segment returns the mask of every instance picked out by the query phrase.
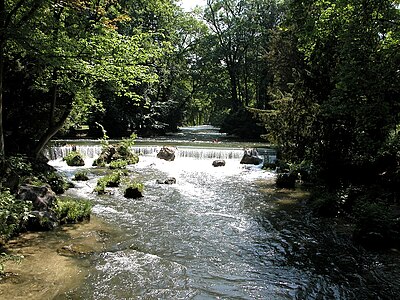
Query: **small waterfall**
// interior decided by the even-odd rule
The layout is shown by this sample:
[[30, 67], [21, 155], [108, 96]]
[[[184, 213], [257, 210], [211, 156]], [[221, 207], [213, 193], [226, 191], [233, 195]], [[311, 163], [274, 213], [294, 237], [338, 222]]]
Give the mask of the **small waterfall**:
[[188, 147], [186, 148], [178, 148], [177, 155], [178, 159], [180, 157], [200, 159], [238, 159], [242, 158], [243, 154], [243, 149], [232, 149], [210, 148], [194, 148]]
[[133, 152], [139, 155], [148, 156], [152, 156], [157, 154], [161, 147], [157, 146], [134, 146], [131, 148]]
[[[176, 153], [177, 158], [181, 157], [199, 159], [240, 159], [243, 155], [243, 150], [241, 149], [208, 148], [180, 147], [178, 147]], [[66, 146], [52, 146], [47, 148], [44, 153], [47, 158], [51, 160], [61, 159], [67, 155], [72, 151], [77, 151], [82, 154], [86, 158], [96, 158], [100, 155], [102, 146], [98, 145], [70, 145]], [[161, 146], [133, 146], [132, 149], [136, 154], [146, 156], [155, 156], [161, 148]]]
[[54, 160], [62, 158], [69, 154], [70, 152], [75, 151], [79, 152], [83, 157], [88, 158], [94, 158], [99, 156], [101, 152], [102, 147], [99, 145], [68, 145], [66, 146], [51, 146], [46, 149], [45, 148], [44, 155], [50, 160]]

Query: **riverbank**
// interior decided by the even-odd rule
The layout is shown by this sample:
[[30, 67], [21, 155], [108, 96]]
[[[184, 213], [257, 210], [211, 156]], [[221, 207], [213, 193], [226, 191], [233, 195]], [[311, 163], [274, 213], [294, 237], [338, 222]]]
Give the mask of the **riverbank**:
[[23, 257], [19, 263], [9, 261], [5, 263], [6, 271], [5, 276], [0, 278], [0, 299], [28, 299], [32, 300], [53, 299], [77, 288], [88, 274], [81, 265], [86, 263], [85, 258], [91, 255], [105, 250], [110, 232], [116, 231], [97, 217], [92, 216], [90, 221], [80, 224], [66, 225], [54, 231], [42, 232], [31, 232], [22, 234], [16, 238], [10, 240], [5, 247], [7, 253]]

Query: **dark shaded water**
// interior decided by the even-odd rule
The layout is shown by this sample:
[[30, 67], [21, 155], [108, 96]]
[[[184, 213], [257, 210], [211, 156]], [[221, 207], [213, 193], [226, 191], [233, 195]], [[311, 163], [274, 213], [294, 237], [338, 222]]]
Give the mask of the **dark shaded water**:
[[[140, 150], [144, 153], [138, 165], [132, 167], [132, 177], [144, 183], [146, 195], [139, 200], [130, 200], [123, 198], [121, 189], [113, 189], [113, 195], [97, 196], [91, 193], [98, 177], [93, 169], [86, 167], [91, 173], [91, 181], [78, 184], [70, 193], [92, 199], [95, 204], [93, 213], [117, 229], [119, 233], [111, 236], [105, 250], [86, 257], [83, 266], [90, 274], [79, 288], [59, 297], [77, 299], [396, 299], [400, 292], [400, 279], [399, 256], [397, 252], [383, 253], [368, 252], [351, 244], [345, 226], [338, 232], [330, 220], [317, 220], [309, 214], [302, 203], [304, 195], [298, 191], [276, 191], [273, 186], [273, 174], [263, 171], [257, 166], [248, 167], [239, 164], [242, 150], [183, 147], [174, 163], [156, 159], [157, 145]], [[78, 168], [69, 168], [59, 159], [51, 162], [71, 178]], [[155, 180], [172, 176], [177, 179], [177, 185], [158, 185]], [[214, 158], [226, 159], [226, 167], [215, 168], [211, 165]], [[98, 151], [95, 146], [90, 152], [94, 157]], [[63, 149], [57, 148], [53, 153], [63, 153]]]

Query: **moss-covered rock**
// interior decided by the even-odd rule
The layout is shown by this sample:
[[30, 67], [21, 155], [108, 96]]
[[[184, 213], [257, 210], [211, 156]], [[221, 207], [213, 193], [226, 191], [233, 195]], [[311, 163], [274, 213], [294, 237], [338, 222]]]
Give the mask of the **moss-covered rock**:
[[88, 181], [89, 179], [87, 171], [79, 171], [75, 173], [73, 180], [78, 181]]
[[175, 156], [176, 148], [174, 147], [167, 146], [163, 146], [159, 151], [157, 154], [157, 158], [159, 158], [168, 161], [173, 161], [175, 160]]
[[124, 193], [124, 197], [134, 199], [143, 197], [143, 184], [135, 182], [133, 182], [126, 188]]
[[8, 188], [12, 193], [16, 193], [20, 185], [29, 184], [37, 186], [41, 186], [46, 184], [50, 185], [51, 189], [57, 194], [63, 194], [71, 185], [64, 176], [60, 175], [55, 168], [47, 164], [47, 160], [43, 158], [35, 159], [20, 155], [8, 157], [0, 167], [0, 185], [4, 188]]
[[[103, 167], [115, 161], [122, 162], [120, 161], [125, 161], [127, 165], [134, 164], [138, 163], [139, 159], [138, 155], [132, 152], [129, 147], [124, 144], [118, 144], [116, 145], [110, 145], [104, 146], [102, 151], [99, 157], [94, 161], [93, 166], [101, 166]], [[116, 166], [119, 164], [117, 163], [112, 166]], [[118, 163], [121, 165], [123, 163]]]
[[106, 191], [106, 187], [117, 187], [120, 185], [121, 179], [121, 175], [123, 175], [123, 173], [119, 171], [114, 171], [114, 172], [99, 179], [98, 178], [97, 184], [94, 191], [98, 193], [99, 194], [104, 194]]
[[84, 166], [85, 164], [84, 160], [82, 156], [79, 152], [75, 151], [73, 151], [69, 153], [62, 159], [67, 163], [68, 166]]

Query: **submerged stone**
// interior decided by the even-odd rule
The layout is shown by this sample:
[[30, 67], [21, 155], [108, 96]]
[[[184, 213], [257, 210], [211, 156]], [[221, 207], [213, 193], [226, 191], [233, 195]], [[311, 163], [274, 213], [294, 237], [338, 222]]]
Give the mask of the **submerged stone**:
[[156, 182], [158, 184], [176, 184], [176, 178], [172, 177], [170, 177], [164, 180], [157, 179]]

